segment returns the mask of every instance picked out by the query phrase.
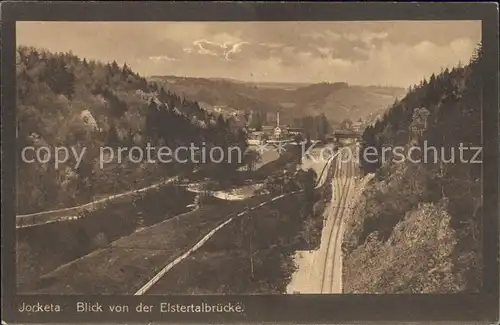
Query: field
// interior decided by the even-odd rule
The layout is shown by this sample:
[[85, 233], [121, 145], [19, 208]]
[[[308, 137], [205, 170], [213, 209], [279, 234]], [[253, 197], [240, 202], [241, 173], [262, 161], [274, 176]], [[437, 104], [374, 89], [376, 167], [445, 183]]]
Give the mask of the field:
[[323, 212], [332, 194], [331, 181], [332, 173], [330, 168], [324, 185], [314, 191], [311, 204], [305, 193], [292, 194], [255, 210], [235, 220], [223, 228], [200, 249], [170, 271], [147, 293], [150, 294], [275, 294], [286, 293], [286, 288], [295, 269], [293, 255], [298, 250], [309, 250], [317, 248], [320, 243], [323, 224]]
[[302, 226], [302, 195], [293, 195], [279, 201], [274, 205], [261, 208], [227, 225], [199, 250], [173, 269], [153, 287], [149, 294], [229, 294], [252, 293], [280, 293], [284, 291], [293, 271], [293, 265], [289, 257], [297, 247], [304, 244], [303, 239], [300, 234]]
[[165, 265], [180, 255], [193, 245], [209, 231], [227, 218], [232, 213], [240, 211], [249, 205], [256, 204], [266, 197], [255, 197], [248, 200], [233, 202], [218, 201], [218, 204], [207, 205], [195, 211], [179, 215], [149, 227], [137, 230], [133, 233], [101, 247], [82, 257], [63, 265], [41, 277], [23, 288], [22, 293], [86, 294], [132, 294], [142, 285]]
[[138, 229], [163, 221], [188, 210], [187, 205], [193, 202], [194, 194], [174, 186], [167, 186], [143, 194], [131, 197], [126, 200], [113, 201], [100, 209], [91, 212], [83, 218], [22, 228], [17, 228], [17, 274], [18, 290], [22, 291], [40, 276], [53, 270], [58, 267], [99, 249], [120, 238], [131, 234]]

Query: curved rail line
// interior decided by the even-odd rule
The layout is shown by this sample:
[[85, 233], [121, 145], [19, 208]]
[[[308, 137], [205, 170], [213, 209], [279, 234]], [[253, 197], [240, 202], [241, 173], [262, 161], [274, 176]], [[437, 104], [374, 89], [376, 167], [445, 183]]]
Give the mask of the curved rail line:
[[[334, 268], [333, 261], [329, 264], [329, 259], [336, 252], [339, 233], [341, 224], [345, 209], [345, 205], [347, 201], [351, 185], [351, 178], [353, 171], [351, 162], [348, 162], [344, 172], [343, 167], [336, 168], [337, 178], [340, 180], [336, 182], [337, 193], [341, 195], [336, 206], [334, 207], [335, 211], [332, 220], [333, 224], [328, 236], [326, 253], [324, 258], [323, 273], [321, 284], [321, 293], [330, 293], [333, 283]], [[340, 181], [345, 178], [344, 182], [341, 185]]]
[[[327, 282], [329, 266], [328, 268], [328, 259], [330, 255], [331, 245], [333, 234], [333, 230], [335, 226], [338, 215], [340, 209], [336, 207], [333, 207], [335, 214], [333, 218], [331, 219], [333, 223], [331, 226], [333, 228], [328, 232], [327, 246], [323, 262], [323, 272], [321, 280], [321, 292], [325, 292], [325, 283]], [[340, 194], [340, 197], [337, 205], [340, 206], [343, 200], [345, 194], [345, 190], [346, 183], [342, 186], [340, 186], [340, 182], [342, 179], [342, 164], [337, 161], [334, 177], [339, 180], [335, 182], [335, 189], [333, 195]], [[326, 223], [324, 227], [329, 227]]]
[[[333, 249], [332, 253], [334, 254], [338, 251], [339, 247], [339, 241], [341, 242], [342, 240], [340, 231], [345, 217], [345, 210], [349, 208], [345, 205], [351, 198], [352, 193], [353, 189], [352, 182], [353, 184], [352, 177], [354, 174], [354, 167], [352, 163], [349, 163], [347, 169], [346, 173], [349, 180], [348, 182], [346, 194], [344, 199], [344, 203], [341, 206], [341, 211], [338, 219], [335, 237], [335, 241], [333, 245]], [[331, 272], [332, 272], [330, 280], [329, 291], [331, 293], [334, 285], [333, 280], [336, 274], [336, 269], [333, 261]]]

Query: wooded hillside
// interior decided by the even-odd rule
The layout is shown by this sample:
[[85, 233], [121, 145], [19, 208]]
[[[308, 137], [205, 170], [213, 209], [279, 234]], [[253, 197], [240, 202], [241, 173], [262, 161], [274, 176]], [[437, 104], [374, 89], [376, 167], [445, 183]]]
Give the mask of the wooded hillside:
[[[164, 89], [156, 83], [149, 82], [125, 65], [119, 66], [116, 62], [108, 63], [88, 61], [70, 53], [53, 53], [29, 47], [22, 46], [17, 49], [17, 89], [18, 157], [26, 146], [53, 148], [57, 146], [73, 147], [80, 153], [83, 147], [87, 148], [82, 162], [76, 169], [74, 158], [58, 168], [54, 168], [54, 156], [45, 164], [24, 162], [18, 158], [18, 214], [27, 213], [67, 206], [90, 201], [94, 198], [161, 181], [166, 176], [190, 171], [195, 167], [193, 163], [173, 164], [162, 164], [132, 163], [126, 156], [121, 163], [109, 163], [101, 170], [98, 163], [99, 148], [105, 146], [130, 148], [134, 146], [145, 147], [148, 142], [153, 146], [168, 145], [172, 150], [181, 145], [195, 144], [216, 145], [223, 147], [233, 146], [246, 147], [246, 134], [242, 127], [230, 118], [225, 118], [215, 113], [210, 113], [201, 108], [197, 102], [186, 99]], [[239, 166], [234, 163], [209, 166], [215, 171], [224, 169], [226, 175]]]
[[[386, 162], [374, 162], [362, 161], [361, 168], [366, 173], [375, 173], [375, 177], [368, 186], [347, 228], [344, 239], [344, 287], [346, 292], [415, 293], [476, 291], [481, 287], [482, 262], [481, 247], [482, 187], [480, 160], [482, 156], [474, 157], [477, 150], [463, 150], [463, 160], [460, 156], [460, 147], [480, 147], [482, 130], [481, 109], [482, 89], [481, 78], [483, 70], [482, 50], [480, 45], [467, 65], [444, 70], [411, 88], [407, 96], [395, 104], [373, 126], [366, 129], [363, 135], [362, 150], [371, 146], [380, 153], [383, 147], [395, 148], [400, 145], [407, 153], [409, 148], [416, 147], [422, 150], [413, 152], [413, 161], [421, 159], [421, 163], [394, 161], [395, 156], [389, 154]], [[435, 147], [437, 151], [429, 150], [424, 154], [426, 147]]]

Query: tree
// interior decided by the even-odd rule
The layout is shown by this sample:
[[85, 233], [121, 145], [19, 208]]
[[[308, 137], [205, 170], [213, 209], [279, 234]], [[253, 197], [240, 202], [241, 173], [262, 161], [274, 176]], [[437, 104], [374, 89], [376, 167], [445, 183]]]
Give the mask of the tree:
[[74, 90], [74, 75], [67, 70], [65, 62], [61, 59], [55, 58], [50, 58], [47, 63], [47, 67], [45, 70], [45, 75], [41, 78], [47, 83], [54, 93], [58, 94], [62, 94], [70, 97]]
[[350, 119], [346, 118], [348, 119], [344, 119], [340, 124], [340, 128], [344, 130], [350, 130], [352, 127], [353, 123]]
[[326, 141], [326, 137], [331, 133], [332, 129], [330, 124], [324, 113], [322, 113], [318, 118], [319, 121], [317, 122], [319, 125], [318, 131], [319, 139], [324, 142]]
[[422, 138], [424, 133], [427, 128], [428, 122], [428, 118], [430, 114], [429, 110], [423, 107], [419, 108], [416, 108], [413, 113], [412, 120], [409, 129], [410, 133], [410, 137], [409, 141], [411, 142], [420, 143], [421, 138]]
[[365, 130], [362, 136], [361, 144], [360, 149], [360, 166], [365, 174], [374, 172], [381, 166], [380, 155], [381, 146], [379, 144], [376, 138], [376, 132], [374, 127], [368, 126]]
[[262, 157], [260, 153], [255, 150], [252, 150], [250, 149], [245, 152], [244, 161], [249, 171], [254, 171], [257, 163], [259, 163], [262, 161]]
[[312, 214], [314, 202], [314, 188], [317, 181], [317, 173], [311, 168], [306, 171], [301, 170], [297, 176], [297, 179], [299, 183], [300, 188], [304, 189], [304, 209], [303, 214], [307, 215]]

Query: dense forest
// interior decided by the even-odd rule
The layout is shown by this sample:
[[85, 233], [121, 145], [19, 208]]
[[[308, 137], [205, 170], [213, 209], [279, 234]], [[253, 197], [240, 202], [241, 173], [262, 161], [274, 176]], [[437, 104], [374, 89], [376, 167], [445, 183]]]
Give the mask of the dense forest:
[[327, 136], [330, 135], [333, 129], [330, 123], [326, 117], [324, 113], [314, 116], [307, 116], [293, 119], [292, 126], [301, 129], [307, 139], [318, 139], [322, 141], [326, 141]]
[[[361, 149], [373, 147], [379, 154], [377, 163], [373, 157], [361, 161], [361, 168], [364, 173], [376, 173], [367, 187], [346, 230], [344, 241], [344, 288], [346, 292], [409, 293], [452, 292], [476, 292], [481, 286], [481, 241], [482, 192], [481, 163], [471, 163], [476, 151], [464, 149], [462, 162], [459, 153], [459, 147], [481, 146], [482, 50], [480, 44], [467, 65], [444, 70], [410, 89], [406, 97], [397, 102], [375, 123], [364, 131]], [[418, 147], [421, 151], [413, 151], [413, 160], [423, 159], [420, 163], [395, 161], [389, 153], [384, 163], [380, 154], [385, 147], [394, 148], [398, 146], [405, 148]], [[434, 146], [438, 151], [429, 150], [425, 153], [425, 147]]]
[[48, 163], [26, 163], [18, 158], [18, 213], [29, 213], [87, 202], [97, 197], [115, 193], [160, 181], [168, 176], [188, 173], [195, 168], [208, 170], [213, 177], [226, 177], [239, 167], [238, 159], [230, 159], [226, 156], [222, 164], [206, 164], [199, 166], [192, 162], [177, 164], [151, 164], [146, 161], [139, 163], [131, 162], [126, 151], [121, 163], [109, 163], [101, 169], [98, 162], [99, 148], [104, 146], [129, 148], [134, 146], [145, 147], [149, 142], [152, 147], [166, 145], [172, 149], [193, 143], [199, 147], [219, 146], [223, 148], [237, 146], [244, 152], [246, 148], [246, 131], [233, 119], [202, 109], [198, 103], [176, 95], [154, 82], [150, 82], [133, 71], [125, 63], [122, 67], [115, 62], [105, 63], [82, 59], [71, 53], [54, 53], [20, 45], [17, 50], [17, 119], [18, 129], [17, 140], [19, 155], [26, 146], [54, 148], [61, 145], [82, 153], [82, 148], [86, 148], [82, 163], [76, 169], [74, 158], [55, 169], [53, 155]]

